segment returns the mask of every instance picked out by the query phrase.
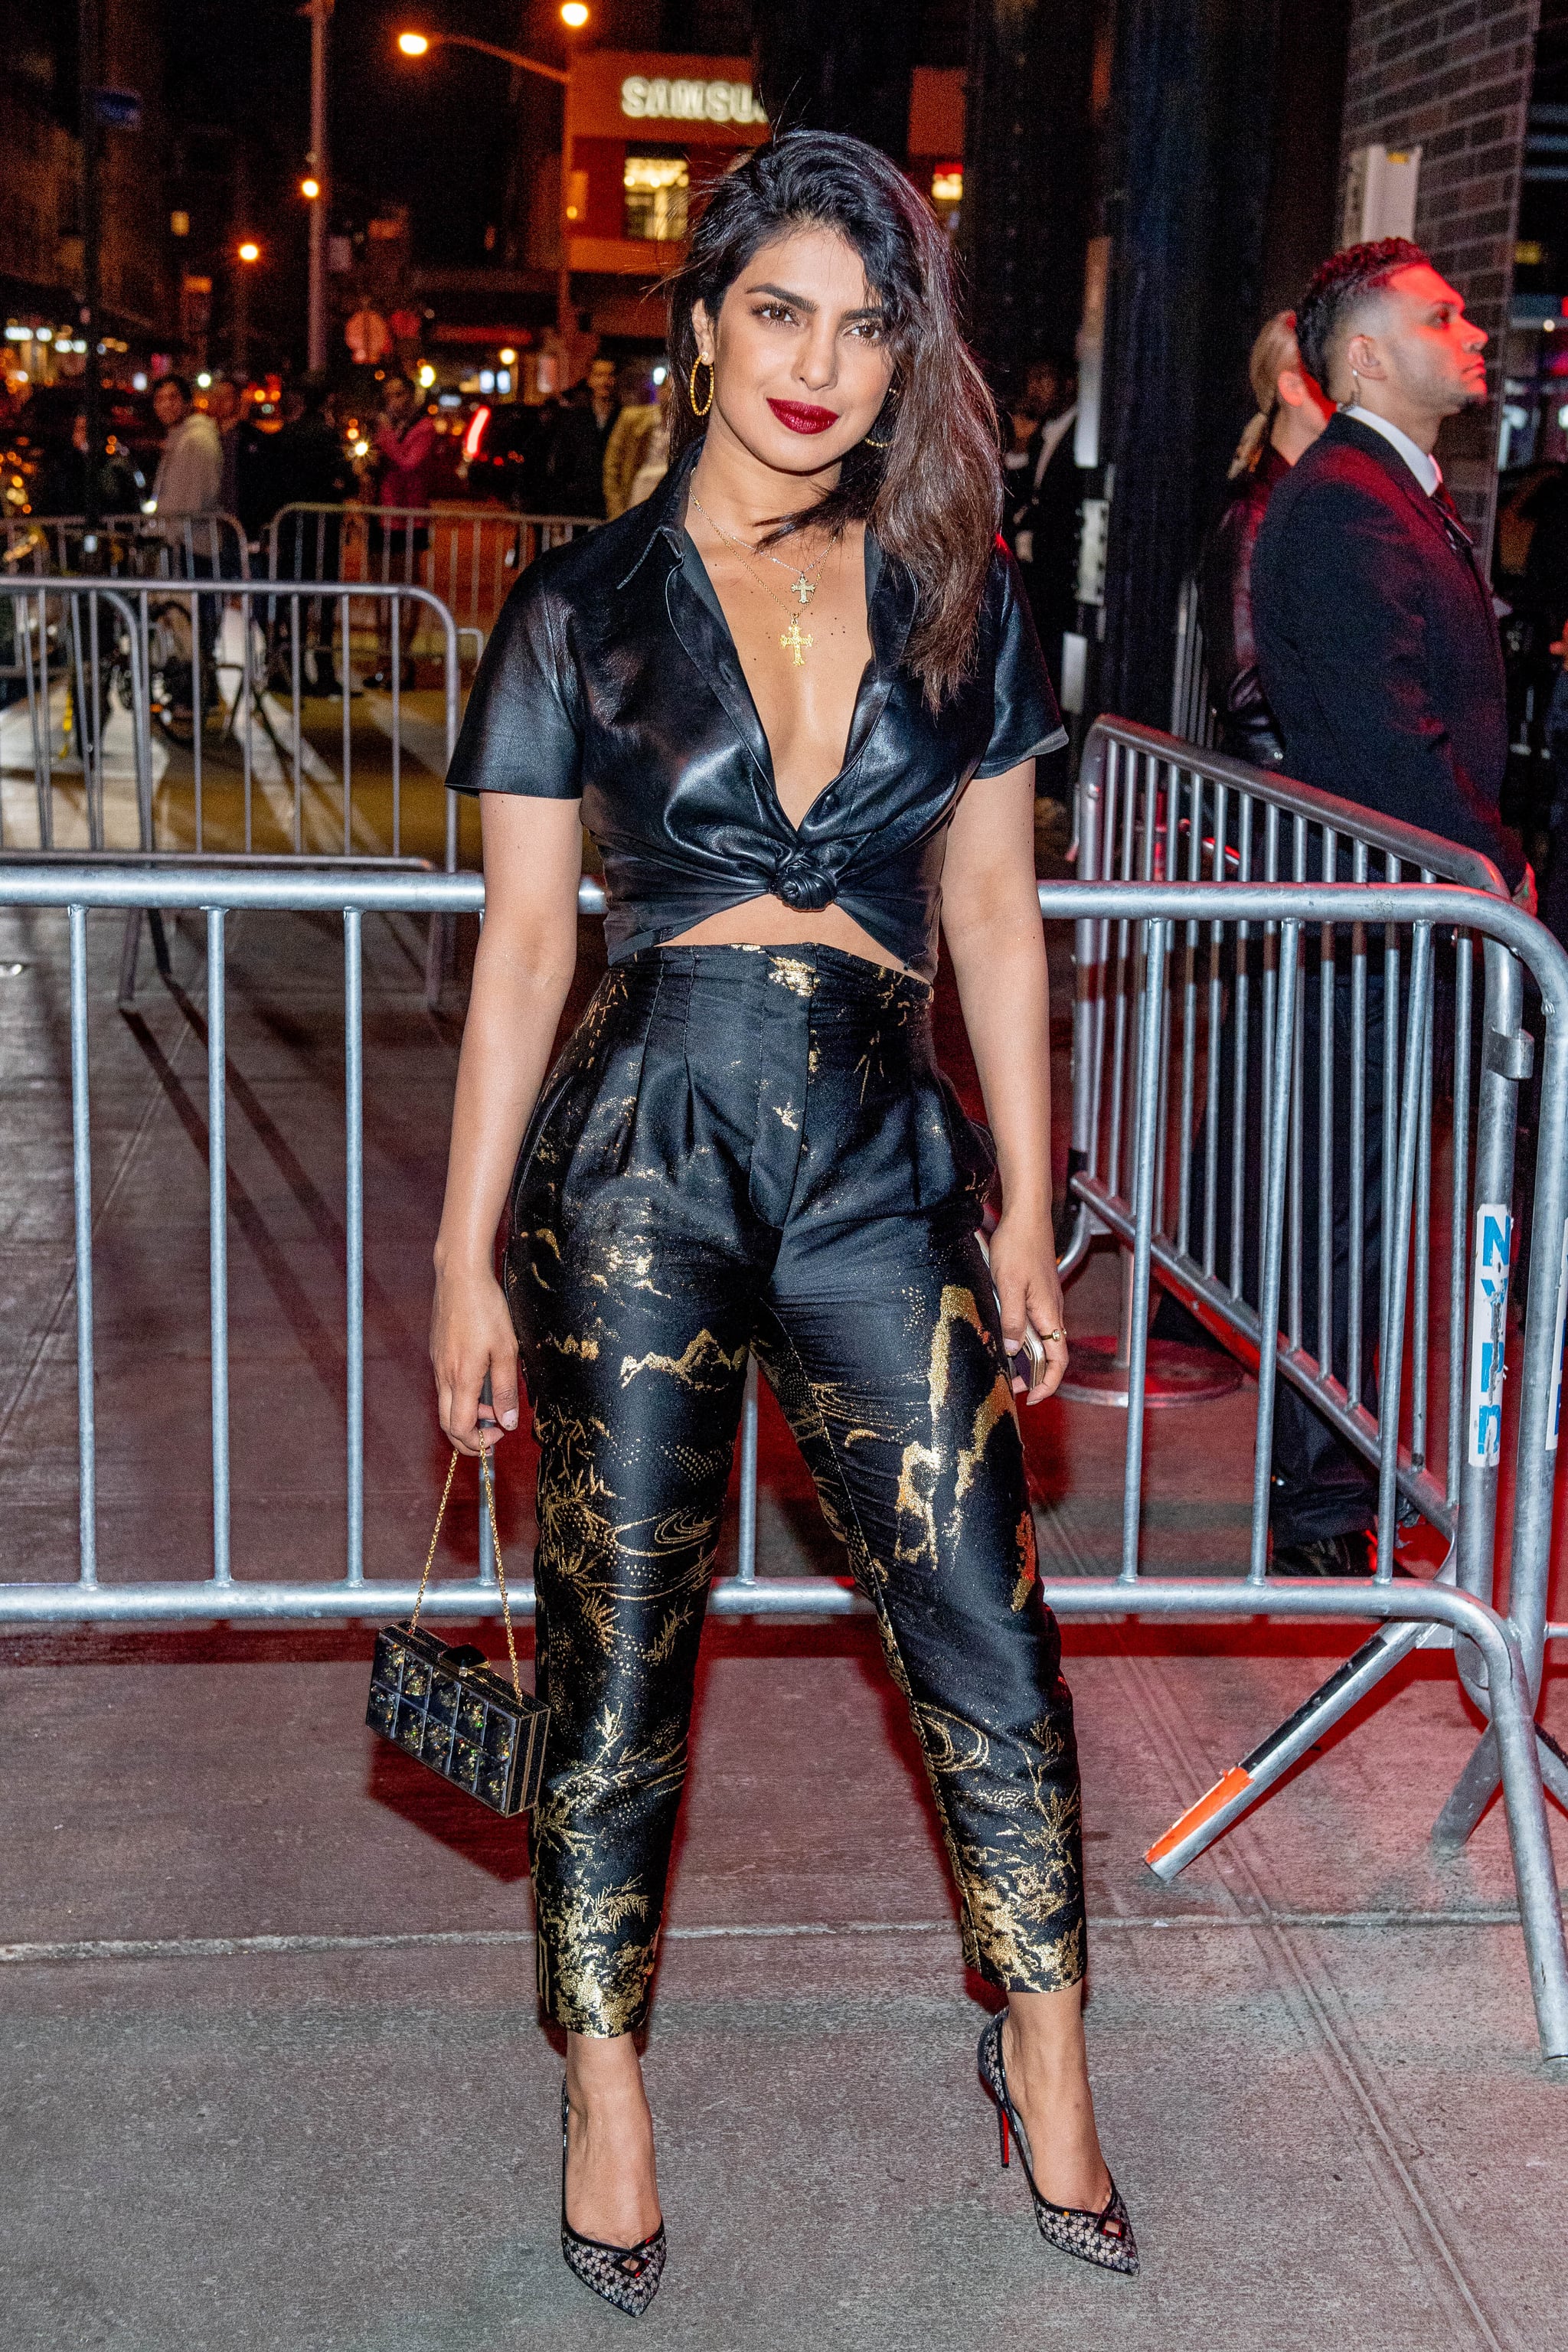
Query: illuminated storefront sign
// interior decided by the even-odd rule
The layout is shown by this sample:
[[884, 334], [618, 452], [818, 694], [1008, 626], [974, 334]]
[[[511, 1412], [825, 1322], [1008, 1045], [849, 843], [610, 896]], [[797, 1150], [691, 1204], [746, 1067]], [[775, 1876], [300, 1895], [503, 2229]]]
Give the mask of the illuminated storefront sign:
[[738, 81], [693, 79], [630, 74], [620, 83], [620, 112], [631, 120], [763, 125], [768, 118], [751, 85]]

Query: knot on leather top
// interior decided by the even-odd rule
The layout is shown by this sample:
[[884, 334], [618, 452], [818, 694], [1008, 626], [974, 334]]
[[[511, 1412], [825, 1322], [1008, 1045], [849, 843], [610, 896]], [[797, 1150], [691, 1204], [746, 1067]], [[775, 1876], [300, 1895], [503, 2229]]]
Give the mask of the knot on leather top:
[[775, 863], [770, 890], [795, 911], [817, 911], [830, 904], [837, 896], [837, 882], [813, 852], [802, 846], [783, 854]]

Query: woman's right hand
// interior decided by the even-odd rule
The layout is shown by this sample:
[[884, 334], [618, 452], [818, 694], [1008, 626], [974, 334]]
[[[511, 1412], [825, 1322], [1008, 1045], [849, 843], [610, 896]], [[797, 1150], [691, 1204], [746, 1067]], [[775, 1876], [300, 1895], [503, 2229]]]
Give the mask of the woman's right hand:
[[[516, 1430], [519, 1418], [519, 1370], [517, 1343], [504, 1294], [489, 1266], [474, 1271], [438, 1273], [431, 1324], [430, 1355], [436, 1382], [441, 1426], [452, 1445], [466, 1455], [476, 1456], [497, 1444], [502, 1433]], [[481, 1405], [481, 1391], [488, 1376], [492, 1401]]]

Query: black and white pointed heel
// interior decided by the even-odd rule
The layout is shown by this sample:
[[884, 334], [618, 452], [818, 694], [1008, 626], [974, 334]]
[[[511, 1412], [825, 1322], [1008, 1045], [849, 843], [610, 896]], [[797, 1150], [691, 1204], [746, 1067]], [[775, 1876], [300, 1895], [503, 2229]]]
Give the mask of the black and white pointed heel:
[[997, 2108], [1002, 2166], [1010, 2166], [1010, 2138], [1016, 2137], [1040, 2232], [1047, 2243], [1078, 2259], [1125, 2275], [1137, 2275], [1140, 2267], [1136, 2244], [1126, 2207], [1112, 2179], [1109, 2199], [1100, 2210], [1058, 2205], [1042, 2196], [1035, 2181], [1026, 2134], [1008, 2094], [1002, 2049], [1003, 2011], [989, 2021], [979, 2039], [978, 2059], [980, 2076]]
[[566, 2215], [566, 2165], [569, 2105], [566, 2085], [563, 2081], [562, 2101], [563, 2155], [561, 2216], [562, 2250], [564, 2261], [581, 2281], [612, 2306], [630, 2316], [641, 2316], [650, 2305], [661, 2282], [667, 2257], [666, 2230], [662, 2221], [653, 2234], [630, 2249], [618, 2247], [584, 2236], [569, 2224]]

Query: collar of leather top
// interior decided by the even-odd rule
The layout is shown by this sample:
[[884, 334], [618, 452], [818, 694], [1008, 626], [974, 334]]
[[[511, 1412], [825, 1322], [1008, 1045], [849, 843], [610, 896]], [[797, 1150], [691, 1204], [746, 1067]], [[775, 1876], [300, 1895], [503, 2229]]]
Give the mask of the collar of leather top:
[[[715, 599], [712, 606], [693, 586], [687, 571], [688, 540], [686, 519], [690, 478], [703, 444], [693, 444], [640, 510], [646, 520], [638, 546], [616, 586], [623, 590], [652, 558], [662, 562], [666, 604], [672, 627], [700, 673], [706, 677], [757, 767], [777, 796], [771, 749], [731, 635]], [[868, 630], [872, 652], [857, 693], [840, 770], [811, 805], [819, 806], [863, 752], [883, 711], [906, 648], [915, 615], [917, 592], [911, 576], [877, 545], [867, 529]], [[792, 833], [800, 830], [783, 818]]]

